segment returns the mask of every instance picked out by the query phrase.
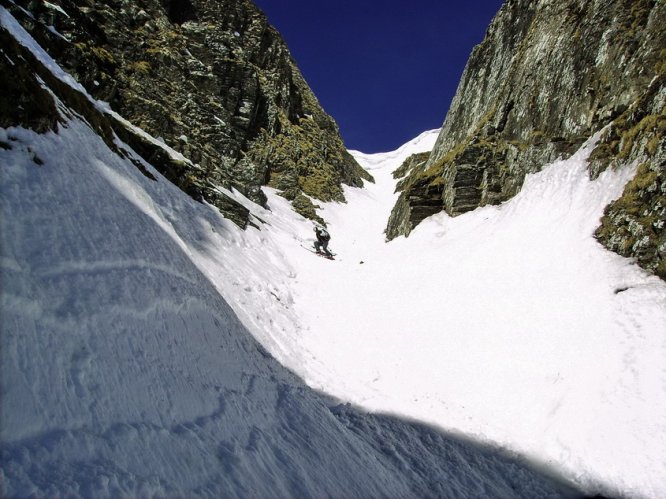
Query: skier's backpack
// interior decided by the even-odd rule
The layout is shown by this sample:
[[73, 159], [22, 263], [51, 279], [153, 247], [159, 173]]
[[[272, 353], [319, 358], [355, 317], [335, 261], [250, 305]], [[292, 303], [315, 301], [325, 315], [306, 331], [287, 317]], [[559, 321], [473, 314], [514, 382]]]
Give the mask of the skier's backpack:
[[321, 239], [325, 241], [326, 241], [330, 240], [330, 236], [326, 230], [324, 229], [322, 229], [319, 234]]

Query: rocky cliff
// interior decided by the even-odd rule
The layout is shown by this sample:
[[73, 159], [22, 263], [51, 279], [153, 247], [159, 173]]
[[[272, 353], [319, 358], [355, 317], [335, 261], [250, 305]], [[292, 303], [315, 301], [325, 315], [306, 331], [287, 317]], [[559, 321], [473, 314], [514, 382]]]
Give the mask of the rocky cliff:
[[666, 64], [666, 8], [662, 2], [653, 0], [563, 0], [507, 0], [489, 27], [483, 42], [473, 50], [433, 152], [421, 166], [414, 168], [398, 187], [402, 192], [386, 228], [389, 239], [409, 232], [426, 217], [442, 210], [454, 216], [487, 204], [498, 204], [518, 193], [525, 177], [558, 157], [568, 157], [587, 139], [603, 129], [602, 137], [590, 163], [590, 174], [593, 178], [610, 165], [619, 166], [634, 162], [641, 165], [635, 180], [628, 187], [622, 199], [610, 206], [597, 235], [605, 245], [625, 255], [636, 257], [641, 265], [666, 278], [664, 216], [666, 208], [666, 153], [664, 143], [666, 124]]
[[[248, 223], [248, 212], [225, 196], [220, 187], [237, 190], [261, 205], [266, 201], [260, 186], [269, 185], [279, 189], [302, 215], [318, 219], [312, 200], [344, 201], [341, 184], [360, 186], [369, 176], [346, 151], [334, 120], [323, 111], [292, 59], [282, 38], [268, 23], [265, 15], [248, 0], [143, 0], [135, 2], [124, 0], [59, 0], [51, 2], [40, 0], [2, 0], [1, 4], [11, 12], [50, 55], [96, 99], [108, 102], [111, 108], [135, 126], [158, 138], [186, 158], [178, 163], [162, 157], [164, 153], [127, 127], [112, 123], [112, 131], [161, 171], [164, 175], [193, 196], [212, 203], [242, 227]], [[36, 83], [20, 83], [12, 76], [21, 71], [28, 80], [36, 68], [7, 67], [6, 59], [16, 64], [29, 63], [8, 45], [2, 45], [6, 56], [3, 83], [14, 92], [0, 96], [0, 126], [20, 124], [13, 106], [16, 98], [28, 104]]]

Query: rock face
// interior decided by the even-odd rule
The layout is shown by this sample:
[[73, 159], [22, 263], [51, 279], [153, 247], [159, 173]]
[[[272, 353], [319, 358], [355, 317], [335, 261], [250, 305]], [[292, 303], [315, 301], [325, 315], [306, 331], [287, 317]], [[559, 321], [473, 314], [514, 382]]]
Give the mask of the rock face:
[[[399, 201], [393, 210], [389, 222], [389, 229], [386, 231], [391, 238], [398, 234], [408, 234], [411, 230], [418, 222], [431, 215], [441, 211], [441, 204], [434, 195], [431, 200], [425, 200], [417, 206], [402, 201], [404, 196], [401, 196]], [[415, 182], [412, 177], [412, 173], [421, 170], [426, 163], [431, 153], [429, 152], [415, 154], [407, 158], [399, 168], [393, 172], [393, 177], [397, 179], [401, 179], [396, 186], [396, 192], [404, 192], [407, 186], [413, 194], [418, 187], [418, 181]]]
[[36, 0], [1, 1], [38, 42], [95, 98], [109, 103], [111, 108], [134, 125], [159, 138], [188, 159], [178, 171], [166, 168], [162, 172], [171, 180], [217, 206], [241, 226], [247, 225], [247, 214], [218, 190], [218, 186], [236, 189], [254, 201], [263, 204], [266, 200], [260, 186], [269, 185], [280, 189], [301, 214], [317, 219], [312, 199], [344, 201], [341, 183], [358, 186], [370, 177], [346, 151], [334, 120], [323, 111], [295, 65], [282, 38], [267, 22], [266, 16], [248, 0], [145, 0], [138, 2], [123, 0], [62, 0], [55, 2]]
[[660, 76], [656, 78], [649, 91], [619, 118], [615, 120], [603, 136], [593, 155], [592, 163], [593, 171], [609, 163], [613, 165], [633, 160], [639, 163], [637, 174], [627, 185], [622, 196], [606, 208], [605, 214], [595, 235], [606, 247], [624, 256], [635, 258], [639, 265], [666, 280], [666, 139], [666, 80], [662, 63]]
[[484, 40], [472, 53], [432, 154], [422, 166], [413, 170], [404, 181], [402, 193], [389, 221], [386, 234], [389, 238], [408, 234], [423, 218], [442, 210], [454, 216], [487, 204], [497, 204], [510, 198], [520, 190], [526, 174], [534, 172], [558, 157], [568, 157], [589, 137], [609, 125], [591, 161], [590, 176], [594, 177], [610, 165], [635, 161], [645, 164], [631, 190], [643, 186], [631, 196], [631, 209], [611, 206], [598, 235], [605, 244], [629, 256], [637, 256], [645, 267], [663, 273], [664, 237], [664, 125], [665, 113], [666, 5], [656, 0], [620, 0], [602, 1], [507, 0], [491, 24]]

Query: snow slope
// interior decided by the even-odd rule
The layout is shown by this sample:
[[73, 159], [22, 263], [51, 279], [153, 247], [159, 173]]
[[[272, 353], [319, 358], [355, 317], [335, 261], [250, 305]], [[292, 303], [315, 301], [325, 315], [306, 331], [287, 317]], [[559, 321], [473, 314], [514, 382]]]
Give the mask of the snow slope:
[[[666, 285], [622, 257], [607, 251], [592, 238], [605, 206], [620, 193], [635, 171], [631, 165], [590, 182], [585, 168], [590, 143], [567, 161], [559, 161], [528, 177], [522, 193], [501, 206], [484, 208], [453, 219], [441, 213], [422, 223], [409, 237], [386, 243], [383, 231], [396, 197], [391, 173], [409, 155], [432, 148], [438, 131], [430, 131], [393, 152], [370, 155], [352, 152], [377, 180], [363, 189], [346, 188], [347, 204], [326, 204], [321, 212], [329, 224], [336, 261], [323, 260], [307, 252], [314, 239], [311, 224], [292, 213], [287, 203], [269, 189], [270, 211], [253, 208], [258, 217], [268, 222], [259, 250], [272, 264], [242, 271], [251, 285], [246, 294], [237, 294], [228, 284], [220, 283], [220, 290], [257, 338], [283, 363], [299, 374], [311, 386], [370, 411], [407, 417], [528, 456], [534, 461], [562, 472], [589, 493], [638, 497], [666, 497], [666, 370]], [[268, 282], [285, 297], [275, 302], [262, 287]]]
[[[2, 168], [2, 294], [0, 439], [3, 495], [146, 496], [411, 496], [444, 495], [458, 497], [489, 494], [498, 496], [569, 495], [573, 489], [539, 475], [498, 451], [444, 436], [430, 428], [390, 418], [366, 416], [344, 406], [338, 406], [312, 391], [280, 365], [251, 337], [197, 263], [206, 255], [220, 262], [218, 270], [238, 296], [268, 291], [276, 308], [289, 298], [266, 282], [259, 290], [241, 276], [242, 267], [227, 270], [222, 262], [242, 260], [247, 237], [212, 208], [194, 202], [169, 183], [148, 181], [132, 164], [111, 152], [86, 124], [74, 120], [56, 134], [40, 136], [20, 128], [0, 131], [0, 139], [13, 147], [0, 152]], [[38, 168], [29, 150], [48, 160]]]
[[[354, 154], [359, 162], [371, 171], [377, 182], [366, 190], [346, 189], [348, 204], [329, 204], [322, 211], [333, 237], [331, 246], [338, 256], [336, 263], [299, 254], [296, 246], [288, 253], [298, 274], [293, 290], [294, 307], [300, 320], [300, 337], [293, 337], [296, 345], [308, 352], [308, 364], [301, 366], [286, 362], [314, 386], [370, 410], [406, 416], [515, 450], [560, 470], [586, 490], [638, 497], [666, 497], [666, 284], [598, 245], [592, 235], [605, 206], [620, 194], [635, 168], [605, 173], [596, 181], [590, 181], [585, 168], [589, 145], [568, 160], [546, 166], [541, 173], [529, 176], [521, 193], [503, 206], [483, 208], [453, 219], [442, 213], [425, 221], [409, 237], [386, 243], [382, 232], [394, 201], [392, 172], [408, 154], [430, 148], [434, 134], [427, 133], [394, 153], [372, 155]], [[307, 229], [298, 234], [307, 239]]]
[[[270, 225], [242, 232], [210, 206], [194, 202], [144, 163], [158, 181], [149, 180], [128, 160], [111, 151], [89, 126], [69, 110], [70, 120], [55, 133], [39, 134], [20, 128], [0, 129], [0, 238], [0, 309], [2, 316], [0, 331], [0, 496], [207, 496], [302, 497], [306, 496], [371, 497], [567, 496], [576, 493], [570, 486], [538, 474], [519, 460], [493, 448], [446, 436], [433, 428], [391, 417], [365, 414], [316, 393], [272, 358], [248, 332], [228, 303], [276, 356], [293, 365], [310, 366], [309, 351], [296, 345], [301, 320], [292, 290], [300, 290], [300, 270], [285, 255], [280, 245], [286, 239], [313, 262], [316, 257], [299, 247], [290, 228], [310, 229], [275, 197], [276, 213], [252, 207]], [[0, 23], [56, 72], [54, 64], [0, 6]]]

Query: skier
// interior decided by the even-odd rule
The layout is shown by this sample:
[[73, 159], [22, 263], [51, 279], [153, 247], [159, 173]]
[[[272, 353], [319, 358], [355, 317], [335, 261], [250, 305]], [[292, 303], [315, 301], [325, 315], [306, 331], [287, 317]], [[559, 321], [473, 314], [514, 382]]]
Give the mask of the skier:
[[331, 258], [333, 255], [328, 249], [328, 243], [330, 239], [330, 235], [323, 227], [315, 226], [314, 230], [317, 236], [317, 240], [314, 244], [315, 249], [318, 254], [323, 254], [327, 257]]

